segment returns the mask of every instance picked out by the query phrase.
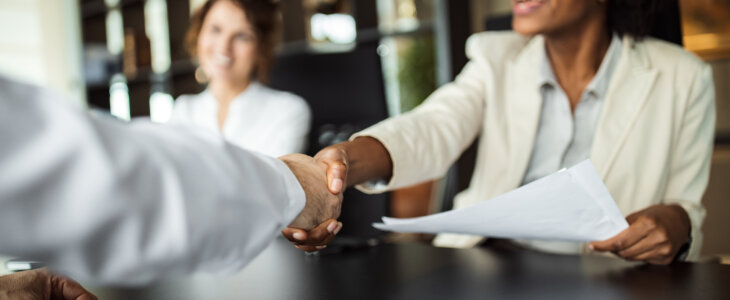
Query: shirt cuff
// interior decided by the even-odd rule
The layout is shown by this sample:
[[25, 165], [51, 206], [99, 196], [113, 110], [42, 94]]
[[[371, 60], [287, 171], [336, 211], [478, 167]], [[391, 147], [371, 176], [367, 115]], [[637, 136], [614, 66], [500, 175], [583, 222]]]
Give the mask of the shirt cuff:
[[696, 205], [680, 201], [681, 202], [669, 202], [665, 204], [676, 204], [683, 208], [687, 214], [690, 220], [690, 224], [691, 228], [690, 233], [690, 239], [689, 248], [686, 255], [681, 259], [685, 261], [698, 261], [700, 257], [701, 248], [703, 240], [703, 236], [701, 231], [701, 227], [705, 214], [704, 209]]
[[306, 195], [298, 179], [297, 178], [285, 163], [278, 159], [274, 159], [278, 162], [274, 164], [278, 171], [282, 176], [282, 184], [288, 200], [288, 204], [282, 212], [284, 226], [290, 224], [299, 214], [304, 209], [306, 202]]

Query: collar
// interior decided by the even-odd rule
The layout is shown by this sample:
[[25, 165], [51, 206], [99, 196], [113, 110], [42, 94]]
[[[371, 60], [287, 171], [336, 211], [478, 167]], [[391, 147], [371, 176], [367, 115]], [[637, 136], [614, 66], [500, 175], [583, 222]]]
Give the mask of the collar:
[[[614, 33], [607, 51], [595, 76], [586, 87], [585, 92], [590, 93], [600, 99], [605, 97], [608, 90], [610, 81], [620, 57], [623, 43], [616, 33]], [[547, 85], [553, 87], [559, 86], [545, 48], [544, 40], [540, 57], [539, 76], [540, 87]]]
[[[254, 80], [249, 85], [246, 89], [239, 94], [232, 100], [231, 104], [238, 102], [245, 102], [253, 98], [257, 98], [252, 95], [256, 95], [262, 87], [262, 86], [259, 82]], [[202, 93], [205, 102], [209, 105], [216, 107], [218, 106], [218, 102], [208, 87]]]

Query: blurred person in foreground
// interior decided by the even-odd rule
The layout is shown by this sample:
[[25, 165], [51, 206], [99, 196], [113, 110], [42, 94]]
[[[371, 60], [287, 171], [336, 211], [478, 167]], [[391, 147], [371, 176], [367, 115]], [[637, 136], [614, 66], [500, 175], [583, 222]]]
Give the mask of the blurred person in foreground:
[[[646, 36], [655, 14], [661, 7], [663, 0], [513, 0], [513, 31], [477, 33], [468, 39], [466, 49], [470, 61], [454, 81], [438, 89], [422, 105], [411, 112], [385, 121], [354, 135], [350, 141], [323, 149], [314, 158], [329, 165], [328, 178], [332, 193], [353, 185], [368, 193], [378, 193], [441, 177], [471, 143], [479, 136], [478, 151], [474, 173], [469, 188], [455, 197], [454, 209], [465, 208], [499, 195], [586, 159], [591, 160], [631, 227], [608, 240], [583, 243], [513, 240], [518, 246], [554, 253], [576, 254], [611, 252], [625, 259], [659, 264], [698, 259], [702, 242], [701, 227], [705, 214], [701, 199], [708, 182], [715, 121], [714, 89], [711, 69], [707, 64], [678, 46]], [[484, 237], [442, 234], [433, 241], [436, 246], [471, 247], [480, 243]], [[303, 230], [285, 229], [290, 240], [317, 244], [317, 238], [295, 239], [292, 234], [307, 235]]]
[[162, 126], [142, 121], [124, 123], [111, 118], [95, 118], [66, 104], [63, 99], [46, 90], [16, 82], [0, 76], [0, 213], [0, 254], [44, 262], [51, 270], [83, 282], [120, 285], [143, 284], [165, 277], [184, 275], [200, 271], [231, 273], [241, 269], [265, 248], [285, 226], [310, 230], [320, 223], [324, 232], [336, 234], [343, 226], [335, 221], [340, 212], [341, 198], [328, 190], [326, 184], [326, 165], [302, 154], [287, 155], [278, 159], [238, 148], [206, 130], [181, 130], [174, 126]]
[[187, 37], [187, 48], [200, 65], [196, 74], [208, 80], [207, 89], [200, 94], [180, 96], [176, 101], [170, 123], [195, 125], [221, 133], [230, 142], [240, 147], [276, 157], [287, 154], [305, 152], [311, 116], [308, 104], [301, 98], [293, 94], [272, 89], [265, 85], [275, 56], [279, 18], [277, 4], [270, 0], [208, 0], [193, 15]]

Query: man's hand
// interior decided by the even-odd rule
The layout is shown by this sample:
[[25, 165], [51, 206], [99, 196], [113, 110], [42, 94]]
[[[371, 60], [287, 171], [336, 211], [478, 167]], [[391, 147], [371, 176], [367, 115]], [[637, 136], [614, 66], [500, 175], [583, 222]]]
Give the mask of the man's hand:
[[[327, 220], [311, 230], [304, 230], [295, 226], [291, 226], [283, 230], [282, 234], [298, 248], [308, 252], [320, 250], [326, 247], [334, 237], [342, 228], [342, 224], [333, 220]], [[314, 158], [317, 163], [325, 167], [326, 171], [326, 183], [330, 193], [342, 199], [344, 191], [346, 187], [347, 170], [349, 165], [345, 151], [339, 148], [333, 147], [329, 147], [320, 151]]]
[[53, 299], [76, 300], [96, 300], [97, 297], [83, 288], [80, 284], [70, 279], [57, 275], [51, 273], [44, 269], [36, 269], [7, 275], [0, 277], [0, 299]]
[[683, 208], [677, 205], [655, 205], [627, 216], [630, 227], [610, 239], [589, 244], [590, 248], [596, 251], [610, 251], [627, 260], [646, 261], [650, 263], [666, 265], [672, 262], [682, 246], [688, 242], [690, 230], [690, 220]]
[[327, 167], [324, 163], [318, 162], [308, 156], [300, 154], [293, 154], [279, 158], [285, 162], [298, 179], [306, 194], [306, 204], [303, 210], [288, 227], [306, 230], [312, 229], [330, 219], [337, 219], [340, 213], [342, 198], [342, 194], [334, 194], [329, 191], [327, 186], [326, 171]]

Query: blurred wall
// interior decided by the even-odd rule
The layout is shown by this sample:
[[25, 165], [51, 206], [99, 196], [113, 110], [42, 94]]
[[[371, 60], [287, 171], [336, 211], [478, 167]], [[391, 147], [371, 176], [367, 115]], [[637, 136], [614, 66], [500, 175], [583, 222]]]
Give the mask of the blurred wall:
[[703, 200], [703, 203], [707, 211], [707, 216], [703, 225], [704, 241], [702, 250], [702, 254], [708, 256], [714, 256], [718, 255], [730, 258], [730, 239], [728, 236], [728, 228], [730, 228], [730, 197], [730, 185], [728, 185], [728, 178], [730, 178], [730, 146], [716, 146], [713, 157], [710, 180], [708, 187]]
[[85, 106], [82, 65], [82, 52], [79, 26], [78, 5], [77, 0], [0, 0], [0, 73], [29, 82], [51, 88], [61, 93], [78, 106]]

